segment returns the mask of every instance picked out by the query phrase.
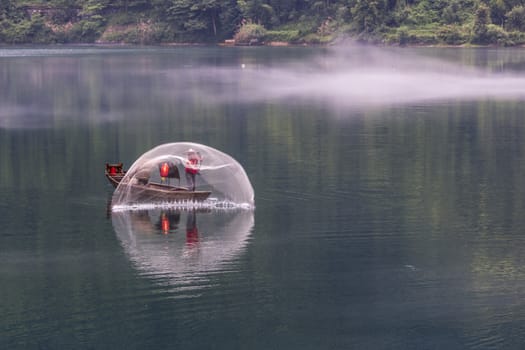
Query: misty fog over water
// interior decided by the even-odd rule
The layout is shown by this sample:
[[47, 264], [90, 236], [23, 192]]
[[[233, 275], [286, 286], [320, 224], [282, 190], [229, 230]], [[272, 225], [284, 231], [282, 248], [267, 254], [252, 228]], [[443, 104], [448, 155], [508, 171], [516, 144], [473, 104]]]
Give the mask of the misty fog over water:
[[[181, 70], [177, 69], [169, 73], [178, 86], [192, 86], [208, 94], [209, 101], [218, 102], [245, 102], [267, 101], [281, 102], [296, 99], [329, 105], [351, 108], [436, 101], [466, 99], [474, 100], [485, 98], [511, 99], [525, 97], [525, 74], [513, 72], [495, 72], [473, 66], [461, 65], [442, 59], [434, 58], [408, 51], [357, 46], [350, 48], [337, 48], [327, 49], [323, 55], [301, 63], [294, 62], [268, 66], [246, 63], [241, 63], [235, 66], [215, 67], [208, 69], [187, 67]], [[194, 82], [202, 83], [202, 86], [193, 86]]]
[[[4, 92], [0, 97], [0, 126], [8, 128], [42, 126], [52, 122], [87, 118], [78, 114], [78, 106], [91, 106], [89, 120], [102, 122], [127, 118], [139, 118], [155, 106], [166, 105], [187, 99], [199, 100], [206, 105], [266, 103], [306, 104], [346, 110], [418, 103], [436, 103], [461, 100], [479, 100], [489, 98], [502, 100], [521, 99], [525, 98], [525, 75], [521, 69], [525, 64], [525, 54], [518, 50], [484, 50], [478, 55], [476, 49], [410, 49], [350, 46], [315, 49], [307, 48], [282, 48], [290, 51], [278, 59], [264, 59], [273, 48], [218, 49], [224, 54], [217, 58], [209, 48], [145, 48], [139, 50], [141, 56], [137, 59], [132, 55], [138, 51], [130, 48], [26, 49], [0, 49], [0, 81]], [[142, 88], [146, 88], [152, 93], [144, 95]], [[295, 59], [299, 55], [307, 56], [299, 60]], [[198, 53], [197, 58], [187, 52]], [[96, 75], [104, 68], [104, 75]]]

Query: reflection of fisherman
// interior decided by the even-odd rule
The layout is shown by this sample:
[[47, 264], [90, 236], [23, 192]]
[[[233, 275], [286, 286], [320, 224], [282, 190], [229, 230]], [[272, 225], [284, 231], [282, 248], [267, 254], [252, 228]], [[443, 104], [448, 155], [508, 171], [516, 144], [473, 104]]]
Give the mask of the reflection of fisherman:
[[190, 148], [187, 152], [187, 158], [184, 164], [185, 168], [186, 177], [189, 189], [195, 192], [195, 177], [199, 172], [200, 167], [202, 159], [200, 153]]
[[199, 235], [196, 220], [196, 215], [195, 210], [193, 210], [188, 213], [186, 227], [186, 240], [187, 244], [192, 245], [194, 245], [198, 243], [199, 239]]

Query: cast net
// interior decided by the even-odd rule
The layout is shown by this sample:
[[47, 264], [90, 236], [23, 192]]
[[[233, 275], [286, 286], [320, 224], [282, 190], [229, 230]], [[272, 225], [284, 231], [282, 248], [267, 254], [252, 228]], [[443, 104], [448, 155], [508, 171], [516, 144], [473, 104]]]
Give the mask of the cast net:
[[242, 166], [230, 156], [211, 147], [195, 143], [179, 142], [164, 144], [156, 147], [139, 157], [128, 170], [113, 194], [112, 203], [112, 211], [157, 208], [216, 208], [220, 209], [241, 208], [253, 209], [254, 201], [254, 194], [252, 186]]

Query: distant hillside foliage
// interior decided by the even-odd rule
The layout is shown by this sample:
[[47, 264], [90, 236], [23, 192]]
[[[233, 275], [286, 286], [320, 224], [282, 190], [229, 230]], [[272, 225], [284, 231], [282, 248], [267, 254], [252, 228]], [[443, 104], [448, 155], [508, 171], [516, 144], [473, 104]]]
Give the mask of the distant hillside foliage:
[[234, 37], [237, 44], [259, 44], [273, 42], [304, 44], [328, 43], [343, 37], [380, 44], [419, 45], [456, 45], [469, 44], [511, 46], [525, 44], [525, 0], [110, 0], [1, 0], [0, 5], [0, 43], [9, 44], [36, 43], [122, 43], [145, 44], [174, 43], [220, 43], [226, 40], [232, 44]]

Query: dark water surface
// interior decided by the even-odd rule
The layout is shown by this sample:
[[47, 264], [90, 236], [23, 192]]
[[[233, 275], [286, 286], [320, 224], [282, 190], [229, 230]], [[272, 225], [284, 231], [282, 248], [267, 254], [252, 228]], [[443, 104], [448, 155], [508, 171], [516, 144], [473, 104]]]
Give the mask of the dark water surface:
[[[207, 349], [522, 349], [525, 345], [525, 100], [519, 86], [525, 87], [525, 52], [520, 50], [414, 49], [405, 50], [280, 48], [60, 48], [52, 49], [0, 49], [0, 349], [108, 348]], [[112, 189], [103, 176], [104, 162], [123, 161], [127, 167], [144, 152], [163, 142], [196, 141], [230, 154], [243, 165], [254, 186], [256, 209], [252, 212], [163, 212], [156, 210], [112, 214], [108, 207]]]

